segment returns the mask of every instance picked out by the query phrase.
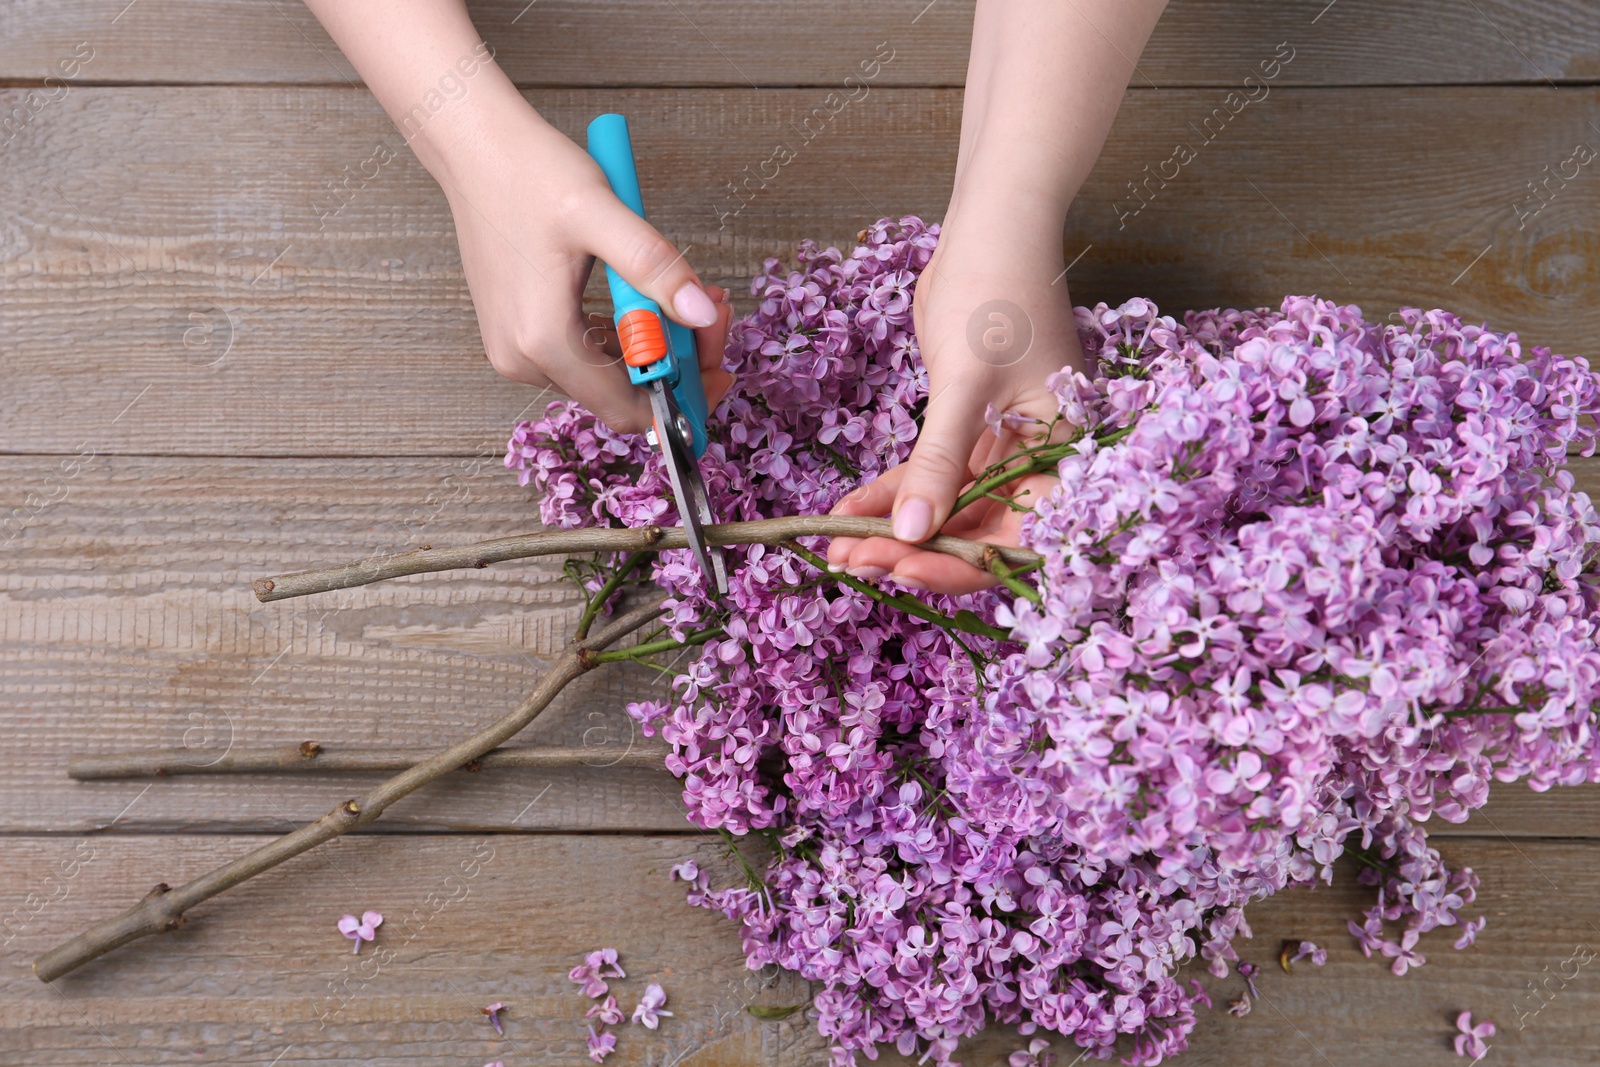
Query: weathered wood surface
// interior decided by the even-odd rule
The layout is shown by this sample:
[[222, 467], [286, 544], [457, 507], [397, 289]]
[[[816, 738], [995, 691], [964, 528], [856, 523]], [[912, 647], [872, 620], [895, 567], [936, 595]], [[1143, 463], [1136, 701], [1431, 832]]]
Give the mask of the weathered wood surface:
[[[594, 674], [529, 730], [526, 741], [592, 748], [593, 768], [457, 774], [406, 800], [375, 826], [205, 905], [179, 934], [128, 948], [46, 989], [26, 972], [34, 955], [161, 881], [187, 878], [332, 807], [370, 775], [71, 783], [65, 763], [84, 751], [188, 747], [202, 763], [230, 746], [340, 743], [439, 748], [515, 704], [573, 626], [578, 601], [551, 561], [398, 582], [285, 604], [256, 604], [248, 582], [264, 574], [425, 544], [469, 541], [533, 528], [536, 508], [498, 464], [509, 423], [545, 397], [497, 378], [484, 363], [444, 200], [301, 4], [287, 0], [25, 0], [0, 6], [0, 742], [0, 1064], [579, 1063], [584, 1003], [563, 974], [585, 950], [613, 943], [630, 963], [625, 1004], [655, 977], [678, 1013], [657, 1036], [625, 1027], [615, 1064], [821, 1066], [822, 1044], [805, 1021], [759, 1022], [742, 1007], [804, 1002], [804, 983], [748, 976], [728, 923], [684, 906], [665, 869], [690, 853], [731, 877], [717, 844], [684, 823], [669, 775], [603, 766], [640, 739], [621, 708], [654, 680], [615, 668]], [[1586, 1], [1177, 0], [1151, 42], [1110, 142], [1068, 225], [1071, 292], [1079, 302], [1147, 295], [1167, 308], [1263, 304], [1301, 290], [1358, 303], [1379, 318], [1401, 303], [1443, 306], [1580, 356], [1600, 350], [1600, 189], [1591, 166], [1532, 195], [1581, 143], [1600, 144], [1600, 23]], [[941, 214], [954, 155], [971, 1], [496, 0], [472, 8], [528, 98], [571, 133], [603, 109], [633, 116], [652, 216], [710, 280], [737, 285], [801, 237], [843, 244], [878, 214]], [[1252, 911], [1265, 997], [1243, 1021], [1223, 1012], [1242, 984], [1204, 979], [1217, 1000], [1185, 1064], [1449, 1064], [1453, 1016], [1464, 1007], [1501, 1024], [1492, 1055], [1509, 1064], [1600, 1063], [1600, 999], [1591, 964], [1554, 980], [1579, 944], [1600, 946], [1600, 788], [1534, 793], [1503, 785], [1468, 825], [1433, 827], [1446, 858], [1478, 869], [1489, 928], [1465, 954], [1431, 934], [1428, 966], [1400, 980], [1358, 954], [1343, 926], [1369, 899], [1351, 883], [1266, 901]], [[332, 921], [371, 906], [390, 916], [378, 942], [398, 955], [375, 976], [358, 971]], [[883, 39], [896, 57], [811, 141], [796, 129]], [[1264, 98], [1223, 121], [1216, 110], [1285, 41], [1295, 50]], [[1333, 961], [1285, 976], [1272, 965], [1283, 937], [1323, 942]], [[780, 139], [801, 147], [797, 162], [732, 198]], [[403, 150], [373, 178], [330, 192], [383, 144]], [[1020, 1041], [987, 1037], [965, 1062], [997, 1065]], [[1157, 174], [1180, 140], [1200, 153], [1164, 186]], [[476, 1009], [497, 998], [512, 1005], [499, 1042]], [[94, 52], [73, 79], [40, 83], [83, 46]], [[1584, 485], [1600, 491], [1600, 463], [1574, 462]]]
[[[40, 112], [7, 147], [0, 182], [0, 341], [7, 377], [0, 399], [0, 451], [303, 455], [461, 454], [498, 435], [540, 392], [498, 379], [485, 363], [443, 198], [367, 94], [338, 88], [81, 88]], [[1225, 94], [1213, 89], [1133, 92], [1068, 226], [1071, 293], [1081, 303], [1143, 295], [1169, 309], [1276, 304], [1286, 292], [1317, 292], [1385, 316], [1402, 303], [1446, 307], [1567, 352], [1593, 354], [1600, 339], [1600, 282], [1588, 265], [1600, 248], [1600, 184], [1586, 168], [1531, 217], [1527, 184], [1563, 164], [1579, 141], [1600, 142], [1593, 120], [1600, 90], [1515, 88], [1279, 90], [1218, 127]], [[818, 90], [549, 90], [529, 94], [565, 129], [576, 132], [595, 113], [618, 108], [632, 115], [651, 215], [708, 278], [744, 289], [765, 256], [783, 256], [804, 236], [851, 246], [857, 228], [880, 215], [940, 215], [947, 195], [960, 112], [957, 90], [881, 89], [842, 111], [741, 209], [725, 186], [757, 172], [775, 139], [799, 140], [794, 125], [825, 98]], [[328, 189], [387, 142], [403, 154], [336, 201]], [[1200, 152], [1163, 190], [1157, 175], [1181, 139]]]
[[[354, 788], [350, 779], [196, 778], [167, 782], [71, 783], [63, 775], [75, 753], [187, 747], [196, 763], [210, 763], [229, 749], [318, 742], [428, 748], [465, 736], [517, 704], [568, 638], [582, 599], [552, 559], [433, 579], [404, 579], [283, 604], [259, 605], [250, 592], [250, 579], [281, 570], [435, 542], [464, 542], [535, 527], [537, 509], [495, 456], [482, 459], [305, 461], [173, 460], [95, 455], [66, 477], [57, 458], [0, 459], [0, 516], [10, 515], [6, 574], [0, 578], [0, 686], [8, 712], [0, 720], [0, 743], [11, 765], [0, 781], [0, 831], [101, 828], [138, 797], [117, 825], [135, 829], [227, 827], [275, 830], [328, 810]], [[623, 710], [624, 700], [662, 692], [653, 673], [614, 666], [589, 674], [525, 733], [527, 742], [584, 746], [592, 751], [592, 770], [461, 773], [397, 805], [377, 827], [675, 829], [684, 826], [669, 775], [607, 767], [630, 747], [646, 743]], [[523, 808], [553, 782], [562, 801]]]
[[[656, 0], [488, 0], [469, 4], [478, 26], [513, 79], [523, 85], [838, 85], [882, 39], [896, 46], [896, 61], [882, 76], [884, 84], [960, 85], [964, 78], [973, 0], [793, 0], [660, 2]], [[1170, 5], [1139, 63], [1139, 83], [1158, 85], [1236, 85], [1284, 39], [1309, 46], [1308, 59], [1284, 75], [1289, 84], [1443, 84], [1593, 80], [1600, 72], [1600, 26], [1585, 0], [1401, 0], [1181, 0]], [[357, 75], [302, 4], [288, 0], [135, 0], [19, 0], [0, 9], [0, 79], [42, 78], [85, 40], [96, 50], [83, 79], [120, 82], [351, 83]]]
[[[275, 460], [93, 456], [66, 478], [56, 457], [0, 457], [0, 528], [11, 560], [0, 580], [0, 742], [9, 770], [0, 780], [0, 832], [122, 830], [275, 830], [319, 816], [372, 777], [340, 775], [186, 777], [169, 781], [72, 782], [64, 771], [75, 754], [187, 747], [194, 763], [210, 763], [232, 748], [289, 747], [307, 740], [363, 746], [438, 747], [501, 715], [521, 699], [542, 667], [567, 641], [580, 601], [555, 560], [533, 560], [444, 576], [419, 576], [272, 605], [255, 602], [249, 581], [266, 574], [427, 544], [461, 543], [535, 528], [536, 506], [495, 457], [458, 460]], [[640, 736], [623, 709], [625, 701], [663, 692], [656, 675], [615, 665], [590, 675], [526, 732], [525, 742], [584, 746], [594, 767], [566, 771], [508, 770], [456, 775], [396, 805], [375, 830], [682, 830], [675, 782], [663, 771], [608, 767], [624, 751], [661, 742]], [[1521, 786], [1502, 786], [1479, 820], [1438, 833], [1600, 837], [1600, 788], [1533, 794]], [[1575, 460], [1572, 467], [1591, 491], [1600, 490], [1600, 461]]]
[[[0, 1058], [12, 1065], [255, 1063], [291, 1067], [323, 1063], [580, 1063], [586, 1002], [564, 973], [594, 947], [616, 946], [629, 976], [613, 988], [628, 1009], [649, 980], [663, 984], [675, 1015], [655, 1033], [623, 1025], [613, 1065], [812, 1067], [823, 1062], [821, 1043], [803, 1018], [764, 1023], [742, 1009], [807, 1003], [807, 984], [786, 973], [770, 983], [744, 969], [733, 927], [719, 916], [683, 906], [681, 884], [668, 881], [669, 866], [692, 855], [727, 885], [736, 875], [714, 839], [694, 838], [494, 835], [347, 838], [196, 909], [181, 931], [126, 947], [47, 989], [32, 978], [25, 963], [55, 939], [125, 904], [154, 881], [189, 876], [249, 848], [258, 838], [173, 835], [159, 838], [115, 836], [10, 838], [0, 880], [5, 968], [0, 974]], [[1471, 913], [1489, 917], [1476, 947], [1456, 953], [1451, 930], [1434, 931], [1419, 946], [1430, 962], [1400, 979], [1359, 953], [1344, 928], [1371, 899], [1342, 864], [1334, 887], [1287, 893], [1256, 906], [1242, 954], [1263, 967], [1260, 1002], [1244, 1020], [1226, 1015], [1225, 1005], [1245, 991], [1241, 978], [1217, 980], [1191, 967], [1218, 1006], [1202, 1019], [1186, 1064], [1274, 1067], [1290, 1064], [1457, 1064], [1449, 1043], [1455, 1015], [1467, 1007], [1501, 1027], [1492, 1043], [1495, 1062], [1519, 1065], [1589, 1065], [1600, 1042], [1600, 989], [1592, 953], [1600, 943], [1600, 844], [1505, 843], [1467, 837], [1443, 844], [1448, 861], [1474, 867], [1486, 885]], [[386, 914], [375, 943], [352, 957], [333, 925], [339, 915], [370, 908]], [[1286, 976], [1275, 962], [1282, 940], [1316, 940], [1330, 952], [1326, 968], [1300, 963]], [[1022, 1042], [996, 1031], [973, 1042], [964, 1063], [991, 1067]], [[505, 1037], [497, 1038], [477, 1009], [496, 1000], [507, 1004]], [[1567, 963], [1587, 945], [1590, 963]], [[1542, 1001], [1527, 991], [1548, 982]]]

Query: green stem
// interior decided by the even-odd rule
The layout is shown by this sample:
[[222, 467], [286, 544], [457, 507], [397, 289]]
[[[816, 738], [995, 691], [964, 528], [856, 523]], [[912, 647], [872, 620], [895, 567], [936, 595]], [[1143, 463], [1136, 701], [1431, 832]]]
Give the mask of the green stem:
[[1392, 877], [1397, 876], [1394, 868], [1368, 855], [1362, 850], [1347, 850], [1349, 855], [1359, 863]]
[[823, 572], [830, 575], [839, 582], [881, 603], [899, 608], [907, 613], [951, 632], [958, 631], [1001, 641], [1009, 639], [1009, 633], [986, 623], [968, 611], [958, 618], [948, 617], [910, 594], [890, 594], [877, 587], [846, 574], [829, 571], [826, 561], [792, 540], [783, 545]]
[[586, 606], [578, 621], [575, 639], [582, 640], [587, 637], [590, 628], [610, 598], [638, 565], [650, 554], [641, 550], [631, 554], [623, 561], [622, 565], [610, 574], [600, 588]]
[[[1082, 433], [1067, 441], [1024, 450], [983, 472], [971, 488], [959, 496], [952, 510], [952, 514], [958, 513], [977, 500], [985, 498], [999, 487], [1031, 474], [1052, 472], [1082, 437]], [[1096, 443], [1103, 447], [1113, 445], [1133, 432], [1135, 426], [1130, 424], [1095, 438]], [[1027, 461], [1013, 466], [1006, 466], [1025, 456]]]
[[726, 849], [737, 861], [743, 869], [748, 885], [751, 890], [759, 893], [771, 903], [770, 892], [763, 878], [751, 865], [737, 846], [737, 838], [724, 827], [717, 827], [718, 832]]
[[1026, 462], [981, 478], [969, 489], [958, 497], [952, 509], [952, 514], [958, 513], [976, 501], [985, 498], [996, 489], [1020, 478], [1033, 474], [1054, 470], [1061, 457], [1065, 455], [1065, 447], [1053, 448], [1045, 452], [1029, 455]]
[[1527, 709], [1521, 705], [1504, 705], [1503, 706], [1481, 707], [1471, 707], [1442, 713], [1448, 718], [1461, 717], [1471, 715], [1516, 714]]
[[996, 558], [991, 560], [989, 570], [1011, 591], [1038, 606], [1042, 606], [1042, 595], [1038, 589], [1021, 580], [1016, 571], [1007, 566], [1003, 561]]
[[627, 648], [593, 653], [589, 657], [592, 663], [617, 662], [627, 660], [639, 661], [645, 657], [699, 645], [713, 638], [723, 635], [726, 631], [720, 626], [714, 626], [707, 629], [691, 633], [681, 642], [668, 638], [657, 641], [644, 643]]

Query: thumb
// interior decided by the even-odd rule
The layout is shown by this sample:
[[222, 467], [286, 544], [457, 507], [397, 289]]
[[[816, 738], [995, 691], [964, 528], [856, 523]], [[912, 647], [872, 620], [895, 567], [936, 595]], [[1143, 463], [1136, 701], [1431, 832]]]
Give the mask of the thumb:
[[683, 254], [644, 219], [635, 214], [617, 198], [609, 197], [598, 221], [595, 254], [639, 291], [656, 301], [668, 316], [686, 326], [697, 328], [711, 326], [718, 320], [717, 305], [706, 292]]
[[893, 533], [898, 540], [915, 543], [929, 539], [946, 522], [957, 497], [970, 478], [969, 465], [976, 441], [986, 428], [983, 420], [986, 392], [969, 382], [947, 386], [928, 404], [914, 450], [906, 462], [893, 510]]

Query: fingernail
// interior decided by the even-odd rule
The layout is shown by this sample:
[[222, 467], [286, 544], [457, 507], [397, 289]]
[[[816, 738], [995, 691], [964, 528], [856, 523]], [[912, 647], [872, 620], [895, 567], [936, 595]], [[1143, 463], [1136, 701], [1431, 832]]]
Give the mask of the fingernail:
[[914, 497], [904, 501], [896, 510], [893, 519], [893, 534], [899, 540], [915, 543], [925, 540], [933, 533], [931, 528], [933, 515], [931, 505], [922, 499]]
[[843, 573], [846, 569], [844, 564], [838, 563], [830, 563], [826, 566], [829, 573], [836, 574]]
[[721, 291], [720, 301], [719, 302], [726, 305], [731, 303], [731, 290], [724, 288]]
[[700, 287], [694, 283], [685, 283], [673, 297], [673, 305], [680, 320], [688, 325], [696, 327], [709, 326], [715, 322], [717, 314], [716, 308], [710, 299]]
[[872, 580], [884, 577], [889, 573], [886, 569], [874, 566], [863, 566], [849, 569], [845, 572], [855, 578], [865, 580]]
[[928, 586], [924, 583], [914, 578], [904, 577], [897, 575], [891, 575], [891, 579], [903, 587], [914, 590], [927, 590]]

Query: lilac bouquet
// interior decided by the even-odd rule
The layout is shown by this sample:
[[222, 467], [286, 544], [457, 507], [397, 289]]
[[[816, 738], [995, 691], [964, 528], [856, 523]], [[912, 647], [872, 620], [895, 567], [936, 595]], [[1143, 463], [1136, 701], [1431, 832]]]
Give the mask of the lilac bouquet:
[[[751, 968], [777, 962], [821, 987], [811, 1009], [841, 1066], [884, 1046], [950, 1064], [959, 1039], [995, 1022], [1066, 1035], [1095, 1056], [1151, 1065], [1185, 1047], [1204, 991], [1176, 974], [1193, 957], [1226, 974], [1251, 901], [1332, 876], [1335, 858], [1354, 853], [1377, 901], [1351, 932], [1399, 973], [1422, 962], [1422, 934], [1456, 926], [1464, 948], [1483, 924], [1461, 916], [1476, 894], [1471, 870], [1448, 871], [1423, 829], [1433, 815], [1457, 823], [1486, 801], [1490, 781], [1526, 781], [1533, 789], [1600, 780], [1596, 732], [1599, 517], [1562, 466], [1570, 449], [1594, 454], [1600, 379], [1587, 365], [1439, 313], [1404, 309], [1391, 324], [1366, 323], [1357, 308], [1292, 296], [1278, 310], [1193, 312], [1179, 322], [1143, 300], [1076, 312], [1091, 372], [1056, 375], [1061, 421], [1019, 458], [1015, 470], [1052, 470], [1061, 481], [1024, 521], [1023, 538], [1046, 562], [1002, 589], [961, 597], [912, 594], [825, 572], [819, 539], [730, 550], [731, 595], [714, 599], [686, 551], [660, 553], [649, 576], [667, 591], [671, 633], [695, 651], [668, 702], [630, 706], [646, 732], [663, 736], [693, 822], [768, 844], [773, 859], [744, 884], [714, 889], [691, 861], [678, 868], [694, 902], [737, 919]], [[908, 218], [877, 223], [850, 255], [804, 243], [793, 271], [770, 259], [752, 287], [759, 309], [733, 328], [726, 361], [737, 382], [719, 409], [703, 469], [718, 514], [728, 520], [817, 513], [910, 453], [928, 388], [912, 327], [912, 295], [938, 229]], [[642, 439], [612, 433], [581, 408], [563, 402], [515, 431], [506, 462], [541, 493], [544, 523], [560, 527], [674, 522], [665, 472]]]

